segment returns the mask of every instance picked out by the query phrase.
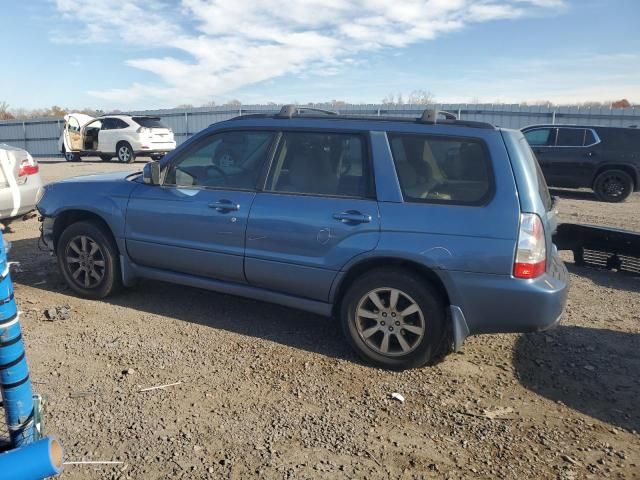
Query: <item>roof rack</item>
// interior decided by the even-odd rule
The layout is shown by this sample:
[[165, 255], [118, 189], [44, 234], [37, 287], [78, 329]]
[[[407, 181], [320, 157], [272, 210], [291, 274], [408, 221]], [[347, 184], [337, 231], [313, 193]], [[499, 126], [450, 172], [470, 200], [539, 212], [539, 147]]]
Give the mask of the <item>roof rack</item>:
[[442, 111], [434, 109], [426, 109], [418, 120], [422, 123], [437, 124], [439, 115], [443, 117], [445, 122], [454, 122], [457, 120], [457, 116], [454, 114], [446, 111]]
[[275, 115], [277, 119], [278, 118], [291, 118], [305, 112], [318, 113], [334, 116], [338, 115], [338, 112], [329, 110], [307, 107], [300, 107], [295, 105], [289, 104], [291, 105], [284, 105], [281, 109], [279, 113]]

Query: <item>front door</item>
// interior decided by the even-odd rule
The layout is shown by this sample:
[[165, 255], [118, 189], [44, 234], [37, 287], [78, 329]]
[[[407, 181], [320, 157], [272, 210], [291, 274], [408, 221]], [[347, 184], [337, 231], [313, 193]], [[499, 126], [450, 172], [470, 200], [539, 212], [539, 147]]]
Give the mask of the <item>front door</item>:
[[176, 272], [237, 282], [245, 282], [243, 263], [247, 219], [256, 194], [256, 186], [274, 136], [272, 132], [248, 131], [215, 133], [200, 140], [173, 158], [169, 164], [164, 166], [162, 185], [139, 184], [131, 195], [127, 210], [126, 246], [130, 258], [139, 265]]
[[372, 169], [364, 134], [339, 134], [316, 132], [285, 132], [274, 157], [264, 191], [257, 194], [250, 215], [247, 231], [245, 270], [248, 282], [253, 285], [293, 295], [324, 301], [328, 300], [330, 288], [337, 274], [344, 265], [355, 256], [374, 249], [378, 243], [380, 226], [377, 203], [373, 195]]
[[65, 141], [65, 149], [68, 151], [79, 151], [83, 150], [83, 146], [81, 128], [79, 121], [76, 117], [70, 115], [67, 120], [65, 126], [65, 131], [64, 135]]

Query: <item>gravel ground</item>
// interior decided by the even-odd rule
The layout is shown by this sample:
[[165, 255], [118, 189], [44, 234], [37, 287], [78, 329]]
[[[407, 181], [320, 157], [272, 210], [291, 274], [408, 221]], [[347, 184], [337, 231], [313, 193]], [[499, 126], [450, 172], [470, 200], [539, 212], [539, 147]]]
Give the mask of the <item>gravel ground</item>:
[[[450, 355], [435, 367], [398, 373], [371, 368], [357, 360], [342, 338], [336, 322], [286, 308], [185, 287], [147, 281], [105, 302], [78, 299], [65, 287], [52, 257], [37, 249], [38, 221], [15, 221], [6, 238], [12, 242], [11, 260], [22, 262], [13, 278], [21, 311], [32, 378], [38, 392], [48, 396], [47, 431], [62, 438], [67, 460], [121, 460], [119, 465], [67, 466], [62, 479], [338, 478], [640, 478], [640, 277], [569, 265], [572, 285], [566, 316], [558, 328], [542, 334], [470, 337], [460, 353]], [[589, 192], [556, 192], [564, 221], [606, 224], [640, 230], [640, 194], [621, 205], [599, 204]], [[142, 168], [142, 162], [130, 166], [86, 161], [76, 164], [50, 160], [40, 162], [45, 181], [86, 173]], [[177, 382], [182, 384], [145, 392], [140, 389]], [[390, 397], [394, 391], [404, 395], [404, 404]]]

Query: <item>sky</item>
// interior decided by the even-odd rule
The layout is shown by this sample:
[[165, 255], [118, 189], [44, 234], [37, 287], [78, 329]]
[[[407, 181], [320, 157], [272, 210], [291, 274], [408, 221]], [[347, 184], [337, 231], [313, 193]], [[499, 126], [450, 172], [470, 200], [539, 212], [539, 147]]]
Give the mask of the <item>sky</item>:
[[0, 77], [0, 99], [14, 108], [40, 108], [58, 105], [69, 108], [132, 109], [170, 108], [183, 104], [199, 105], [238, 99], [243, 103], [301, 103], [339, 100], [355, 103], [378, 103], [388, 95], [422, 90], [431, 92], [437, 102], [517, 103], [547, 100], [557, 104], [624, 99], [640, 104], [640, 0], [291, 0], [0, 0], [3, 73]]

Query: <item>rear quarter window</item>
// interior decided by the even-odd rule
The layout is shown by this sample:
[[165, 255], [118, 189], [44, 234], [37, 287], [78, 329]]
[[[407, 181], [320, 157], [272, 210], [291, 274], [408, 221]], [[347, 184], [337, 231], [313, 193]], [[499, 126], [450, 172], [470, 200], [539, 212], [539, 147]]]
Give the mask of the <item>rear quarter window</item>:
[[520, 141], [520, 148], [529, 162], [534, 165], [536, 172], [538, 188], [538, 192], [546, 211], [551, 211], [553, 208], [553, 200], [550, 193], [542, 171], [538, 161], [531, 147], [523, 137]]
[[480, 139], [436, 136], [413, 134], [400, 134], [390, 133], [388, 136], [394, 161], [404, 200], [410, 202], [438, 203], [464, 205], [481, 205], [487, 203], [493, 193], [494, 187], [490, 156], [485, 144]]

